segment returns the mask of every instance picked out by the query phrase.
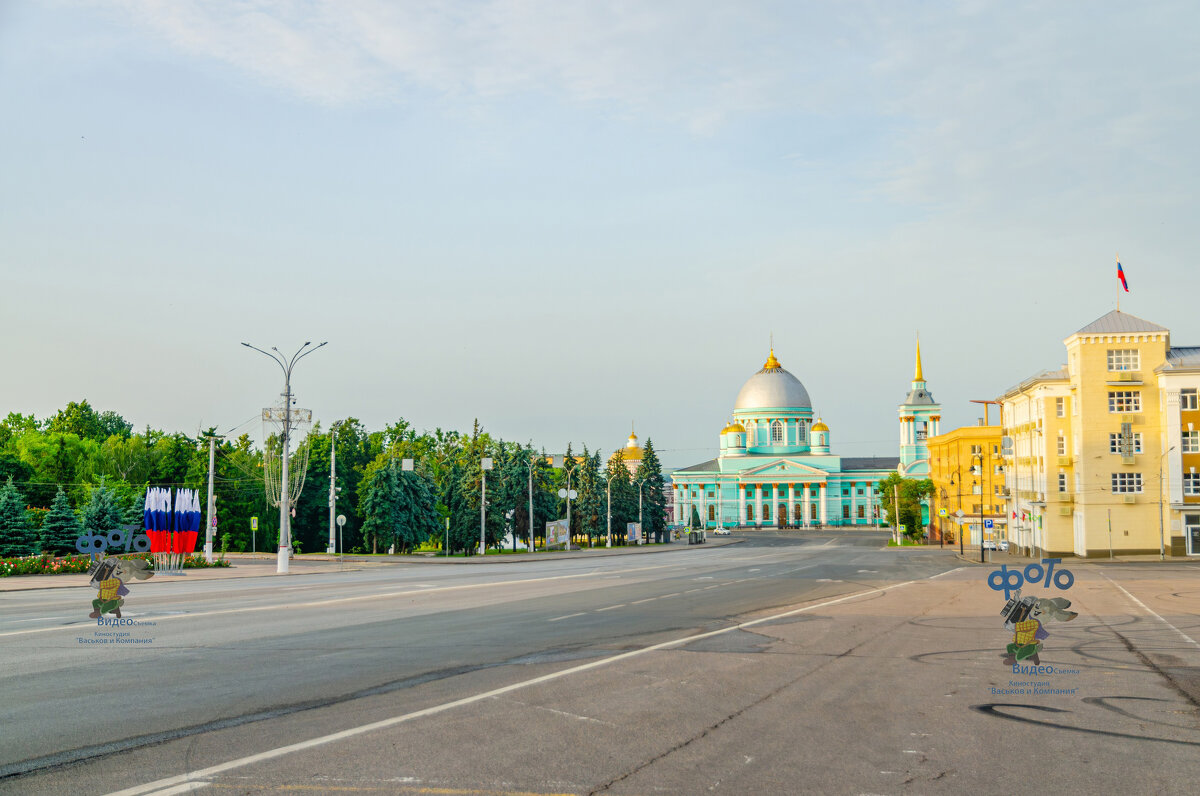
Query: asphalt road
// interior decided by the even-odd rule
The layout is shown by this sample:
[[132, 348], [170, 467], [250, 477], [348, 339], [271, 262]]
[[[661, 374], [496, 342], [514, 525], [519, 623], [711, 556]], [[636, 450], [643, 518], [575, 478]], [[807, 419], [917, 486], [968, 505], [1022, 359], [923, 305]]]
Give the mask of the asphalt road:
[[[243, 580], [133, 583], [124, 616], [146, 624], [104, 629], [86, 619], [91, 589], [0, 594], [0, 776], [0, 791], [18, 793], [314, 792], [436, 793], [783, 793], [1004, 792], [1027, 785], [1067, 792], [1121, 788], [1127, 792], [1195, 792], [1200, 774], [1200, 655], [1195, 567], [1071, 565], [1077, 579], [1069, 594], [1080, 618], [1051, 627], [1042, 661], [1069, 674], [1014, 676], [999, 660], [1008, 635], [997, 616], [1004, 599], [986, 586], [987, 568], [963, 564], [950, 551], [882, 548], [886, 535], [844, 532], [795, 536], [756, 534], [727, 548], [687, 547], [664, 553], [509, 563], [410, 564], [353, 572]], [[1029, 684], [1029, 695], [1010, 694], [1014, 682]]]

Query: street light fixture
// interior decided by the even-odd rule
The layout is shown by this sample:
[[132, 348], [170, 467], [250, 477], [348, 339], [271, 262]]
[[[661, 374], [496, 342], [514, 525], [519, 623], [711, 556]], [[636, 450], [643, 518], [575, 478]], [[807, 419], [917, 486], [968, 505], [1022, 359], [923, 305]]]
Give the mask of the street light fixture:
[[558, 496], [567, 500], [567, 537], [566, 550], [570, 550], [572, 541], [571, 526], [571, 501], [578, 496], [577, 492], [571, 488], [571, 478], [577, 465], [572, 457], [562, 456], [553, 456], [551, 465], [556, 469], [563, 469], [567, 475], [567, 488], [558, 490]]
[[528, 485], [528, 507], [529, 537], [528, 548], [529, 552], [534, 552], [535, 548], [534, 541], [533, 497], [532, 472], [540, 457], [537, 453], [529, 457], [527, 464], [529, 476]]
[[606, 477], [607, 485], [607, 525], [606, 548], [611, 548], [612, 544], [611, 521], [611, 484], [613, 479], [618, 477], [619, 473], [615, 472]]
[[288, 466], [288, 458], [292, 396], [291, 398], [290, 377], [297, 362], [309, 354], [326, 345], [328, 341], [322, 342], [311, 348], [312, 343], [307, 341], [288, 359], [274, 345], [269, 352], [245, 342], [240, 344], [267, 356], [280, 366], [285, 378], [284, 407], [282, 414], [283, 431], [281, 438], [280, 511], [279, 545], [277, 555], [277, 574], [286, 574], [289, 570], [289, 559], [291, 554], [290, 501], [290, 492]]
[[[950, 483], [958, 486], [958, 507], [956, 511], [956, 518], [962, 517], [962, 481], [961, 466], [956, 466], [954, 472], [951, 476]], [[960, 557], [965, 555], [961, 519], [958, 523], [958, 534], [960, 546]]]
[[639, 544], [646, 544], [646, 540], [645, 531], [643, 523], [643, 495], [642, 491], [644, 485], [648, 479], [643, 478], [636, 481], [638, 485], [639, 505]]

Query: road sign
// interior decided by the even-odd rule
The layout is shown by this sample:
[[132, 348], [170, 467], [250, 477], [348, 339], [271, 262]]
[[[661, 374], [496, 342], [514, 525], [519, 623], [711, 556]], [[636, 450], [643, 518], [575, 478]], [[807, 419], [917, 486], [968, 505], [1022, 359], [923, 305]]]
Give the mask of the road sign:
[[258, 527], [258, 517], [253, 515], [250, 519], [250, 526], [252, 531], [257, 531]]
[[941, 508], [938, 513], [940, 517], [944, 518], [948, 517], [948, 510], [945, 508]]
[[956, 510], [955, 514], [956, 518], [960, 519], [965, 516], [964, 512], [960, 509]]
[[984, 519], [984, 528], [989, 530], [994, 529], [994, 519]]

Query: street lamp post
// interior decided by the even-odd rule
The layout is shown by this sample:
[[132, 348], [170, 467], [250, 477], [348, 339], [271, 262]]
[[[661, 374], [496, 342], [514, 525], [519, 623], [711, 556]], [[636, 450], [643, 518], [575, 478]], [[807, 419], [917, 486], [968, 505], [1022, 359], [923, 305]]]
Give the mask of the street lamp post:
[[984, 491], [984, 467], [982, 454], [972, 454], [972, 460], [979, 459], [979, 485], [981, 501], [979, 505], [980, 557], [980, 563], [985, 563], [984, 538], [984, 520], [983, 516], [984, 500], [985, 496]]
[[484, 556], [486, 552], [486, 472], [493, 469], [493, 459], [489, 457], [482, 457], [480, 466], [481, 468], [481, 532], [480, 555]]
[[639, 479], [637, 482], [638, 486], [639, 502], [639, 544], [646, 544], [645, 530], [643, 524], [643, 486], [648, 479]]
[[531, 455], [527, 463], [529, 475], [528, 486], [528, 509], [529, 537], [528, 548], [529, 552], [534, 552], [535, 548], [534, 541], [533, 497], [532, 471], [539, 458], [537, 455]]
[[277, 558], [277, 574], [286, 574], [289, 570], [289, 559], [291, 552], [289, 465], [288, 457], [292, 398], [291, 399], [290, 378], [294, 367], [299, 360], [328, 343], [324, 341], [310, 349], [311, 342], [306, 342], [289, 358], [285, 357], [274, 345], [269, 352], [245, 342], [240, 343], [245, 347], [253, 349], [269, 357], [280, 366], [285, 378], [283, 422], [281, 442], [280, 504], [280, 520], [279, 543]]
[[555, 455], [552, 460], [552, 466], [556, 469], [562, 468], [567, 474], [567, 487], [558, 491], [559, 498], [565, 498], [567, 502], [567, 537], [566, 550], [570, 551], [572, 542], [571, 527], [571, 501], [578, 495], [571, 487], [571, 480], [576, 464], [572, 457]]
[[612, 544], [611, 511], [611, 484], [613, 479], [617, 477], [617, 472], [607, 476], [607, 523], [606, 548], [611, 548]]
[[336, 434], [341, 421], [334, 423], [331, 427], [330, 435], [331, 441], [331, 466], [329, 500], [329, 536], [327, 553], [332, 554], [336, 552], [335, 537], [336, 510], [337, 494], [340, 490], [336, 485]]
[[[961, 511], [962, 505], [961, 501], [962, 493], [962, 476], [960, 467], [956, 467], [954, 472], [951, 477], [951, 485], [958, 485], [958, 507], [956, 516], [961, 516]], [[960, 556], [965, 556], [961, 519], [958, 523], [958, 532], [960, 547]]]
[[1159, 506], [1160, 532], [1160, 560], [1165, 561], [1165, 536], [1163, 515], [1164, 511], [1163, 489], [1164, 485], [1164, 462], [1165, 456], [1175, 449], [1173, 445], [1165, 451], [1160, 456]]

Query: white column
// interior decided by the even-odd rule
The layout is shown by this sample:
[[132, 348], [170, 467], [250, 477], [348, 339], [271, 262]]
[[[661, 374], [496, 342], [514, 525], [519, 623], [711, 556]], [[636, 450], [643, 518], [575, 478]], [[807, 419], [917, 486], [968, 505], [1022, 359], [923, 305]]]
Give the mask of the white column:
[[760, 526], [763, 524], [762, 509], [762, 484], [756, 484], [755, 487], [756, 511], [756, 524]]
[[826, 525], [828, 520], [827, 513], [827, 484], [823, 482], [819, 486], [819, 512], [821, 525]]
[[746, 494], [744, 485], [738, 483], [737, 487], [738, 503], [741, 520], [741, 525], [748, 525], [747, 510], [749, 506], [749, 502]]
[[849, 484], [850, 498], [850, 524], [855, 524], [857, 519], [857, 508], [856, 491], [857, 485], [854, 481]]
[[795, 487], [794, 483], [788, 483], [788, 522], [789, 524], [793, 523], [795, 514], [794, 510], [795, 502]]
[[804, 526], [810, 525], [812, 520], [811, 515], [811, 499], [810, 484], [806, 482], [803, 486], [802, 495], [802, 521]]

